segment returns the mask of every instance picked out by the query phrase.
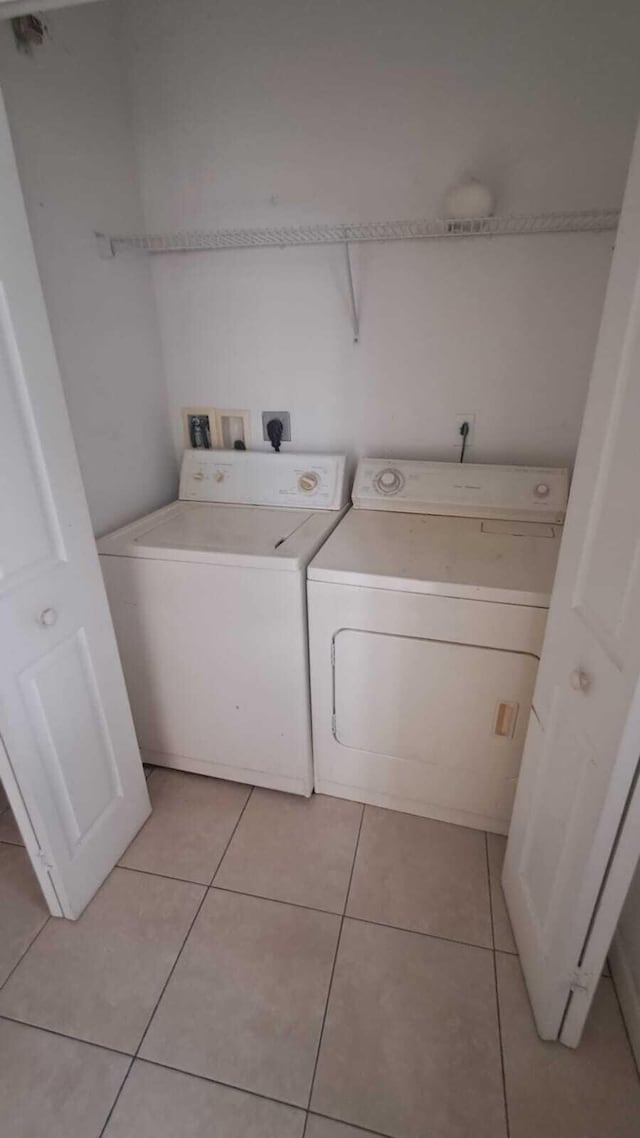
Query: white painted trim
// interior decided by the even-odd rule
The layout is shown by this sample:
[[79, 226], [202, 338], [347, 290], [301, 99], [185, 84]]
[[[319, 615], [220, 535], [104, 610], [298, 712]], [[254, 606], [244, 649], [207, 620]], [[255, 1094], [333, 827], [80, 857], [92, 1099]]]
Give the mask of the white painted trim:
[[640, 1070], [640, 990], [636, 985], [623, 938], [618, 930], [612, 942], [609, 955], [610, 968], [637, 1065]]
[[420, 802], [415, 799], [392, 793], [387, 793], [364, 786], [353, 786], [315, 775], [315, 792], [332, 797], [343, 798], [357, 802], [433, 819], [457, 825], [507, 836], [509, 827], [508, 821], [487, 815]]
[[313, 781], [311, 777], [296, 777], [283, 774], [274, 774], [252, 767], [243, 767], [214, 761], [210, 762], [174, 753], [169, 753], [143, 748], [141, 754], [144, 763], [205, 775], [232, 781], [237, 781], [250, 785], [254, 784], [259, 776], [259, 786], [307, 797], [313, 793]]

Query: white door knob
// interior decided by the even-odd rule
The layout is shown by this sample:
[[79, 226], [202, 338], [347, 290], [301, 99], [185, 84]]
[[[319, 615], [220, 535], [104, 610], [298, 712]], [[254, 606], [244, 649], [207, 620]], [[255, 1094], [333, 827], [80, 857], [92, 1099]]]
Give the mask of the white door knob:
[[571, 674], [570, 679], [571, 687], [575, 690], [585, 692], [591, 687], [591, 677], [583, 669], [575, 669]]
[[39, 623], [45, 627], [51, 627], [56, 623], [58, 614], [54, 608], [45, 608], [40, 614], [38, 618]]

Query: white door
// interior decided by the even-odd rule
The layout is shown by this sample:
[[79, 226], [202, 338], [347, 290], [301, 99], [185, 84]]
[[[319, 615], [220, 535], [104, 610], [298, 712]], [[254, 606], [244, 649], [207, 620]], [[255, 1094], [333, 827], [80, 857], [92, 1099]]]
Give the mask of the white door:
[[[508, 844], [503, 882], [538, 1029], [543, 1038], [559, 1038], [574, 1046], [578, 1041], [625, 894], [608, 907], [609, 934], [604, 935], [601, 905], [621, 823], [630, 802], [640, 750], [639, 703], [634, 698], [640, 675], [640, 135], [634, 150], [598, 342], [561, 551]], [[598, 952], [588, 943], [597, 918], [599, 927]], [[640, 833], [634, 838], [640, 855]], [[627, 848], [627, 863], [634, 861]]]
[[4, 108], [0, 100], [0, 740], [0, 773], [52, 912], [77, 918], [149, 813], [149, 800], [117, 651], [37, 271]]

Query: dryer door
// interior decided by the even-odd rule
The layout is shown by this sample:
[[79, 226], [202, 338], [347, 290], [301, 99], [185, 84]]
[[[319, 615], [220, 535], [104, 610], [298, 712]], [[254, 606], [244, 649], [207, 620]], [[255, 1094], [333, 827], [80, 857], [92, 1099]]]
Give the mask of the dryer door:
[[334, 638], [334, 733], [338, 744], [367, 756], [366, 775], [382, 792], [414, 800], [426, 814], [430, 805], [459, 815], [463, 823], [467, 812], [502, 821], [506, 830], [511, 811], [538, 662], [536, 657], [528, 653], [344, 628]]

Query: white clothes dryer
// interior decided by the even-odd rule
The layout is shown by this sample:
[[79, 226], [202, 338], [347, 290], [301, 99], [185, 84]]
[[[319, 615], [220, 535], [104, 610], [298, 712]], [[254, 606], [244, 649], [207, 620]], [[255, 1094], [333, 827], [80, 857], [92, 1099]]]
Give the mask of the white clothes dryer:
[[99, 540], [98, 547], [139, 743], [147, 762], [309, 795], [313, 788], [306, 608], [306, 565], [344, 513], [346, 499], [345, 460], [342, 456], [194, 450], [183, 454], [179, 500]]
[[357, 469], [352, 508], [308, 566], [308, 589], [315, 784], [317, 791], [501, 833], [507, 833], [550, 599], [568, 493], [567, 470], [363, 458]]

